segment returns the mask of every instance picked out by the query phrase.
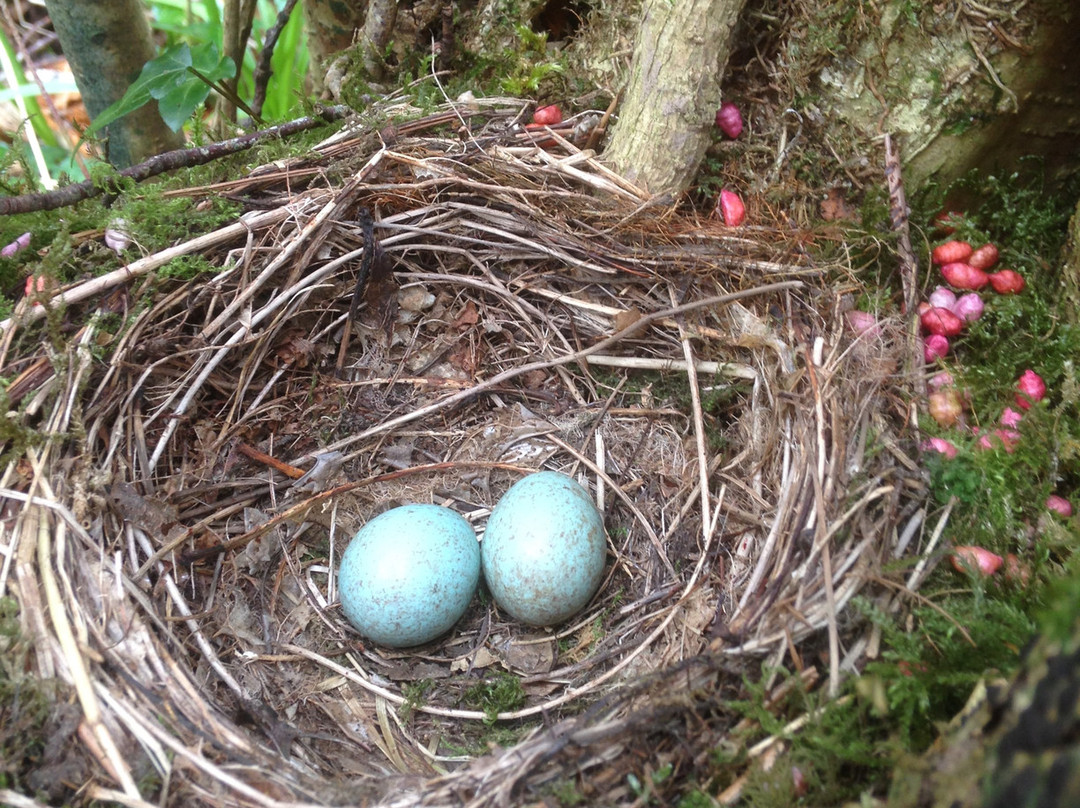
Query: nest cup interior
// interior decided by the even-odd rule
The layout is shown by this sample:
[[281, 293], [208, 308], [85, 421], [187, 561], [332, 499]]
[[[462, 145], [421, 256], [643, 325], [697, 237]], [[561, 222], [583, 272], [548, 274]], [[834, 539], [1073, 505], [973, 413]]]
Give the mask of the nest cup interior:
[[[236, 222], [188, 246], [221, 271], [189, 282], [159, 282], [152, 302], [112, 331], [73, 295], [68, 317], [81, 323], [65, 373], [46, 370], [18, 390], [46, 407], [35, 415], [58, 433], [77, 421], [82, 438], [27, 449], [25, 463], [6, 471], [6, 487], [32, 495], [17, 525], [17, 580], [24, 634], [37, 637], [31, 664], [43, 679], [57, 678], [87, 706], [86, 778], [100, 794], [238, 805], [465, 802], [492, 805], [589, 772], [597, 795], [619, 776], [626, 751], [694, 763], [684, 743], [688, 717], [717, 710], [742, 661], [781, 660], [795, 648], [828, 647], [836, 670], [866, 651], [848, 636], [847, 607], [885, 561], [906, 550], [895, 528], [923, 494], [914, 463], [898, 448], [867, 455], [867, 434], [888, 445], [898, 422], [892, 406], [907, 348], [898, 325], [856, 339], [842, 324], [860, 285], [848, 266], [810, 262], [783, 226], [762, 223], [733, 230], [684, 209], [662, 208], [574, 144], [576, 127], [596, 124], [600, 112], [571, 120], [554, 137], [527, 132], [514, 123], [522, 107], [513, 99], [490, 99], [459, 110], [468, 132], [456, 133], [439, 114], [388, 135], [348, 126], [301, 158], [264, 167], [227, 190], [251, 208]], [[580, 613], [551, 628], [530, 628], [502, 612], [482, 587], [452, 631], [425, 645], [395, 650], [367, 641], [348, 625], [339, 608], [336, 571], [342, 551], [361, 525], [397, 504], [447, 505], [481, 532], [494, 505], [514, 482], [538, 470], [558, 471], [584, 483], [604, 519], [609, 548], [600, 589]], [[15, 322], [31, 364], [45, 357], [28, 314]], [[675, 681], [695, 699], [671, 698]], [[136, 273], [132, 298], [149, 289]], [[101, 345], [95, 362], [77, 349]]]

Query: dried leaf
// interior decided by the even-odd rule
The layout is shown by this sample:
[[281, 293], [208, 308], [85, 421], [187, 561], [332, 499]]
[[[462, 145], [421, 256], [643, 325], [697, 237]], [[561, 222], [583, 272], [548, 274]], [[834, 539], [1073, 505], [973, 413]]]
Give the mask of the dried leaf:
[[471, 669], [482, 669], [501, 662], [501, 659], [486, 648], [482, 647], [477, 650], [471, 659], [468, 657], [456, 660], [451, 664], [450, 669], [453, 673], [465, 672]]
[[469, 326], [475, 325], [479, 320], [479, 312], [474, 302], [470, 300], [452, 322], [451, 327], [457, 329], [463, 329]]
[[501, 644], [497, 649], [505, 666], [512, 672], [528, 675], [547, 673], [553, 668], [555, 659], [554, 641], [550, 636], [538, 634], [518, 636]]
[[613, 319], [613, 330], [617, 332], [621, 331], [641, 319], [642, 315], [640, 311], [636, 309], [631, 309], [617, 313]]
[[167, 526], [175, 522], [178, 518], [176, 509], [155, 499], [142, 496], [133, 486], [127, 483], [115, 483], [110, 491], [110, 495], [116, 508], [125, 520], [153, 535], [164, 535]]

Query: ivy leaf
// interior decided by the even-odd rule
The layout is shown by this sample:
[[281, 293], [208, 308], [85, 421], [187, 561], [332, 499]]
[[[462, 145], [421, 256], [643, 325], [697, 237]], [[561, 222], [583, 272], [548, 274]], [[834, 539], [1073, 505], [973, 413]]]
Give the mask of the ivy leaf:
[[[233, 76], [237, 68], [230, 58], [221, 56], [215, 43], [207, 42], [192, 49], [185, 43], [170, 46], [155, 58], [145, 64], [139, 76], [128, 88], [123, 97], [100, 113], [95, 119], [89, 131], [93, 133], [156, 98], [163, 121], [174, 131], [178, 131], [207, 97], [213, 86], [206, 81], [215, 82]], [[206, 82], [194, 72], [193, 68], [205, 77]]]

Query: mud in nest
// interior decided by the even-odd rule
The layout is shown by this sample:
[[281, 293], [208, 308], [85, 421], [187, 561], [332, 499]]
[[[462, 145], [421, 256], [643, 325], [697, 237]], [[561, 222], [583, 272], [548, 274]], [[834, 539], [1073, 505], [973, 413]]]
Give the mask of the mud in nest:
[[[568, 782], [589, 800], [633, 801], [626, 774], [663, 765], [685, 778], [736, 721], [724, 708], [747, 666], [817, 651], [832, 686], [866, 654], [866, 628], [847, 607], [912, 540], [924, 486], [897, 430], [904, 420], [903, 332], [895, 323], [855, 339], [842, 315], [862, 288], [846, 266], [816, 264], [795, 233], [764, 225], [732, 229], [656, 200], [617, 177], [582, 147], [601, 115], [580, 115], [556, 131], [526, 132], [519, 102], [498, 98], [381, 131], [349, 126], [302, 158], [268, 165], [225, 187], [190, 189], [193, 207], [209, 193], [226, 193], [250, 208], [234, 224], [58, 294], [46, 305], [74, 327], [63, 351], [40, 347], [42, 307], [23, 303], [5, 327], [5, 365], [23, 370], [7, 391], [24, 431], [38, 435], [4, 473], [6, 513], [1, 591], [19, 602], [19, 638], [4, 641], [40, 680], [59, 679], [83, 713], [65, 737], [81, 762], [65, 799], [115, 799], [127, 805], [500, 804], [539, 799], [554, 784]], [[452, 633], [424, 647], [394, 651], [368, 643], [345, 622], [335, 597], [337, 560], [359, 526], [392, 506], [413, 502], [447, 504], [482, 532], [490, 509], [514, 481], [540, 468], [572, 475], [596, 497], [609, 537], [606, 577], [598, 594], [577, 618], [546, 631], [514, 623], [481, 591]], [[185, 283], [154, 278], [154, 270], [180, 254], [197, 254], [220, 270]]]

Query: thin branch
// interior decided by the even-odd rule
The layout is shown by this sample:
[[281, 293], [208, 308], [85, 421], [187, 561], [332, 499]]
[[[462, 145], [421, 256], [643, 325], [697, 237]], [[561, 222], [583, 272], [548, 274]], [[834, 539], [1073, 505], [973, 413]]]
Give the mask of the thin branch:
[[298, 0], [289, 0], [278, 15], [276, 22], [267, 32], [265, 36], [262, 50], [253, 73], [254, 93], [251, 107], [254, 112], [261, 115], [263, 105], [265, 101], [268, 84], [273, 72], [271, 62], [278, 39], [288, 22]]
[[[352, 111], [343, 105], [323, 109], [317, 116], [309, 116], [235, 138], [194, 148], [173, 150], [153, 157], [144, 162], [119, 171], [119, 177], [141, 181], [175, 169], [202, 165], [225, 156], [247, 149], [260, 142], [273, 137], [286, 137], [346, 117]], [[89, 180], [60, 188], [55, 191], [0, 198], [0, 216], [43, 210], [52, 210], [72, 205], [103, 193], [116, 191], [120, 186], [116, 179], [112, 179], [98, 185]]]

